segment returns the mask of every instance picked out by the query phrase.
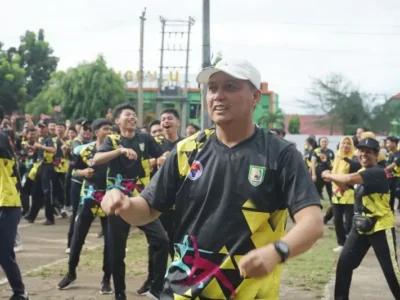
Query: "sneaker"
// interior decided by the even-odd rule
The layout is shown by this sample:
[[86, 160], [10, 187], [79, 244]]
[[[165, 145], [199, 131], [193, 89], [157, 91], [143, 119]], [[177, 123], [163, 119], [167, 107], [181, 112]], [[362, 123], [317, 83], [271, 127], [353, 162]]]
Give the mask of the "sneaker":
[[343, 246], [339, 246], [335, 248], [332, 250], [336, 253], [340, 253], [343, 249]]
[[127, 298], [125, 294], [126, 293], [121, 293], [123, 294], [117, 294], [114, 298], [114, 300], [127, 300]]
[[161, 292], [149, 291], [146, 296], [147, 296], [148, 299], [153, 300], [159, 300], [161, 296]]
[[70, 254], [70, 248], [67, 248], [65, 251], [66, 254]]
[[14, 252], [17, 253], [23, 251], [23, 246], [21, 245], [17, 245], [19, 246], [14, 247]]
[[141, 288], [139, 288], [136, 292], [137, 294], [142, 296], [147, 295], [147, 294], [150, 290], [150, 288], [152, 284], [152, 280], [151, 280], [148, 278], [143, 284]]
[[101, 284], [100, 294], [112, 294], [113, 291], [111, 287], [110, 280], [108, 279], [104, 279]]
[[58, 285], [58, 289], [63, 290], [65, 290], [71, 287], [72, 285], [76, 280], [76, 275], [72, 275], [68, 273], [67, 274], [61, 281], [60, 281]]
[[34, 221], [29, 215], [27, 215], [23, 217], [24, 219], [25, 220], [29, 223], [31, 224], [35, 222]]
[[29, 298], [28, 294], [23, 295], [19, 294], [15, 294], [8, 300], [29, 300]]
[[43, 224], [44, 226], [55, 225], [55, 221], [46, 220]]
[[64, 219], [68, 217], [68, 216], [67, 212], [63, 209], [61, 211], [61, 217]]

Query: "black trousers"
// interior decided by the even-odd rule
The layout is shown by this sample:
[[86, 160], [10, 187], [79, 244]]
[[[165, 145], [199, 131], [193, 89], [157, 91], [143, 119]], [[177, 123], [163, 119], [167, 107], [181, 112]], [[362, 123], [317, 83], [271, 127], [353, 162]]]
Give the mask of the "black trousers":
[[[115, 294], [117, 295], [125, 293], [126, 288], [125, 281], [125, 265], [124, 261], [126, 253], [125, 252], [128, 236], [131, 225], [126, 223], [120, 216], [108, 216], [108, 243], [111, 265]], [[152, 288], [157, 290], [162, 291], [167, 266], [168, 256], [168, 247], [169, 243], [167, 235], [162, 226], [160, 221], [158, 219], [146, 225], [137, 227], [146, 235], [147, 242], [152, 249], [152, 270], [154, 277]]]
[[354, 210], [354, 204], [333, 204], [332, 206], [333, 210], [335, 230], [336, 232], [337, 242], [339, 246], [343, 246], [346, 241], [346, 236], [350, 233], [352, 226], [353, 222]]
[[6, 207], [0, 207], [0, 265], [2, 268], [14, 293], [19, 294], [25, 294], [25, 288], [22, 279], [21, 273], [18, 265], [16, 259], [14, 248], [18, 225], [21, 215], [21, 209], [18, 207]]
[[396, 192], [397, 187], [398, 183], [399, 182], [398, 177], [392, 177], [390, 180], [390, 201], [389, 199], [390, 206], [392, 210], [393, 212], [394, 210], [395, 198], [398, 196]]
[[21, 197], [22, 211], [22, 215], [24, 215], [28, 213], [30, 209], [30, 197], [33, 193], [33, 191], [34, 181], [32, 180], [28, 177], [26, 177], [24, 184], [22, 187], [21, 192]]
[[35, 220], [41, 208], [44, 203], [45, 209], [45, 215], [47, 220], [54, 222], [54, 212], [53, 203], [54, 205], [53, 196], [53, 185], [54, 173], [55, 173], [53, 164], [43, 164], [39, 168], [34, 182], [32, 196], [33, 201], [31, 209], [28, 216], [30, 220]]
[[65, 206], [66, 200], [65, 182], [66, 178], [66, 174], [64, 173], [55, 172], [54, 180], [54, 184], [53, 195], [54, 199], [57, 199], [57, 201], [61, 207], [61, 208]]
[[358, 267], [371, 246], [372, 246], [379, 262], [390, 289], [395, 299], [400, 299], [400, 275], [398, 279], [395, 275], [400, 273], [396, 252], [396, 243], [395, 230], [394, 228], [377, 232], [370, 235], [360, 235], [353, 227], [346, 242], [339, 258], [336, 271], [335, 300], [348, 300], [353, 271]]
[[72, 212], [68, 234], [68, 237], [67, 248], [70, 248], [75, 226], [75, 221], [77, 214], [80, 201], [80, 196], [82, 185], [82, 183], [79, 183], [75, 181], [72, 181], [71, 184], [70, 196], [71, 198]]
[[70, 195], [71, 186], [72, 180], [71, 182], [72, 177], [71, 172], [72, 174], [72, 167], [70, 166], [66, 175], [65, 182], [66, 200], [65, 205], [67, 206], [71, 206], [71, 202]]
[[[80, 209], [76, 217], [72, 239], [70, 247], [69, 264], [69, 274], [76, 274], [76, 269], [78, 265], [81, 252], [92, 223], [96, 217], [90, 212], [84, 212]], [[104, 235], [103, 265], [103, 272], [104, 274], [103, 279], [109, 280], [111, 277], [111, 269], [109, 260], [108, 247], [107, 248], [108, 241], [107, 234]], [[102, 229], [106, 233], [108, 221], [107, 217], [101, 217], [100, 220]]]

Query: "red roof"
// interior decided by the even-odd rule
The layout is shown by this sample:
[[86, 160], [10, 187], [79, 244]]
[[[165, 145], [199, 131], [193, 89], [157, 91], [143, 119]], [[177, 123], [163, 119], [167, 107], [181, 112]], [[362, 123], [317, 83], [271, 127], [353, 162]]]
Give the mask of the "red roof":
[[[330, 128], [317, 123], [318, 121], [325, 120], [329, 119], [327, 115], [297, 115], [300, 120], [300, 134], [309, 135], [343, 135], [343, 133], [340, 129], [336, 128], [331, 132]], [[284, 120], [286, 131], [288, 131], [288, 127], [290, 119], [296, 115], [285, 115]]]
[[391, 97], [391, 99], [400, 99], [400, 93], [397, 94]]

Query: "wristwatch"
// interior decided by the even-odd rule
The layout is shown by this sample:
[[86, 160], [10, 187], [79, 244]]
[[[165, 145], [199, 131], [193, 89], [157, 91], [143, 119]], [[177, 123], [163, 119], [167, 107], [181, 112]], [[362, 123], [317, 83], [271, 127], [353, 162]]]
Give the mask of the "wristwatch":
[[290, 249], [288, 245], [285, 242], [281, 241], [276, 241], [274, 244], [274, 246], [279, 255], [280, 255], [281, 259], [281, 263], [284, 263], [288, 258], [290, 254]]

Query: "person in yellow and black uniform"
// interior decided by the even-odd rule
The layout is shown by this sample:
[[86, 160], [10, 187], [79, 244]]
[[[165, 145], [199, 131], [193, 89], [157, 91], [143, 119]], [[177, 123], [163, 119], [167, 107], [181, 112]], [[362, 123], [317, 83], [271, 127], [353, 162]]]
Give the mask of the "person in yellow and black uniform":
[[24, 178], [24, 182], [21, 191], [21, 200], [23, 209], [22, 214], [24, 217], [29, 212], [30, 206], [30, 199], [29, 199], [32, 194], [32, 190], [34, 181], [37, 171], [39, 164], [37, 161], [37, 150], [35, 146], [34, 146], [37, 141], [37, 131], [35, 127], [30, 127], [27, 129], [26, 140], [21, 143], [21, 161], [25, 166], [25, 174], [20, 174]]
[[38, 150], [37, 162], [40, 164], [35, 178], [32, 195], [33, 201], [31, 209], [27, 216], [24, 218], [33, 223], [44, 203], [45, 209], [45, 214], [46, 220], [43, 225], [55, 225], [54, 214], [53, 189], [53, 179], [55, 175], [53, 162], [54, 156], [56, 152], [56, 148], [49, 133], [47, 125], [43, 123], [39, 123], [38, 126], [40, 133], [40, 137], [38, 141], [34, 146]]
[[304, 150], [304, 154], [303, 154], [307, 167], [310, 171], [311, 173], [311, 168], [312, 162], [311, 164], [313, 154], [315, 149], [318, 148], [318, 145], [315, 139], [311, 137], [308, 137], [306, 140], [305, 148]]
[[[332, 203], [332, 184], [329, 182], [324, 182], [321, 176], [322, 172], [326, 170], [331, 170], [334, 157], [334, 152], [330, 149], [328, 149], [328, 139], [325, 137], [321, 137], [318, 142], [319, 147], [314, 150], [312, 154], [311, 161], [311, 175], [321, 199], [323, 198], [322, 191], [325, 186], [329, 199], [330, 203]], [[333, 217], [332, 207], [329, 207], [324, 217], [324, 224], [328, 223]]]
[[[111, 134], [111, 122], [105, 119], [96, 119], [92, 125], [92, 130], [96, 137], [96, 142], [89, 143], [75, 148], [76, 157], [75, 166], [78, 177], [84, 178], [79, 207], [70, 249], [68, 272], [58, 285], [59, 290], [67, 289], [77, 279], [76, 271], [79, 261], [80, 254], [91, 225], [97, 215], [100, 217], [101, 226], [104, 232], [107, 233], [107, 218], [101, 208], [100, 204], [105, 193], [107, 182], [107, 164], [101, 165], [93, 165], [92, 160], [97, 150], [101, 145], [107, 135]], [[101, 286], [100, 294], [110, 294], [112, 291], [110, 284], [111, 273], [107, 243], [107, 234], [104, 235], [103, 270], [104, 274]]]
[[[354, 203], [354, 188], [353, 186], [338, 184], [334, 182], [332, 183], [333, 191], [332, 205], [333, 209], [334, 221], [338, 247], [333, 250], [338, 253], [342, 250], [346, 240], [346, 236], [349, 234], [352, 227]], [[352, 137], [344, 137], [340, 142], [338, 151], [333, 162], [332, 174], [347, 174], [357, 172], [360, 167], [361, 167], [357, 159], [354, 154], [354, 149]]]
[[[0, 264], [9, 282], [13, 292], [13, 296], [9, 300], [25, 300], [30, 299], [26, 293], [20, 270], [16, 260], [14, 249], [14, 245], [17, 233], [17, 230], [21, 215], [21, 204], [19, 192], [20, 186], [20, 179], [17, 167], [17, 159], [13, 148], [13, 144], [7, 133], [0, 131]], [[0, 106], [0, 125], [4, 118], [4, 112]]]
[[67, 157], [66, 146], [67, 146], [66, 142], [67, 138], [65, 137], [66, 125], [63, 123], [57, 123], [56, 128], [56, 137], [53, 137], [53, 142], [56, 146], [57, 151], [54, 157], [54, 165], [55, 173], [53, 195], [54, 197], [61, 208], [61, 215], [64, 219], [68, 216], [64, 208], [66, 203], [66, 191], [65, 193], [66, 185], [65, 187], [66, 174], [68, 170], [69, 164]]
[[395, 299], [400, 299], [400, 271], [396, 253], [395, 218], [389, 204], [390, 192], [390, 183], [387, 179], [387, 173], [384, 168], [377, 165], [377, 160], [380, 147], [378, 140], [371, 138], [361, 139], [358, 145], [358, 157], [362, 167], [358, 172], [344, 175], [323, 173], [324, 180], [335, 182], [340, 185], [355, 185], [355, 192], [354, 211], [355, 213], [353, 227], [348, 237], [338, 261], [336, 273], [335, 294], [335, 300], [344, 300], [349, 299], [349, 294], [353, 272], [360, 264], [371, 246], [372, 246], [382, 269], [391, 291]]
[[[125, 194], [130, 196], [139, 194], [150, 181], [150, 158], [158, 158], [163, 155], [163, 151], [151, 136], [136, 130], [137, 120], [135, 109], [131, 104], [123, 104], [116, 107], [114, 111], [114, 122], [119, 125], [121, 131], [121, 135], [110, 135], [106, 137], [102, 145], [98, 150], [94, 158], [95, 165], [109, 163], [109, 168], [107, 182], [107, 190], [116, 188]], [[131, 226], [118, 216], [110, 216], [108, 225], [109, 243], [115, 296], [117, 300], [126, 300], [125, 272], [125, 263], [124, 263], [127, 239], [129, 232]], [[160, 221], [157, 219], [149, 224], [137, 227], [145, 233], [148, 244], [154, 249], [153, 263], [154, 279], [148, 294], [154, 297], [158, 297], [162, 290], [168, 261], [168, 237]]]
[[[390, 192], [390, 206], [393, 212], [394, 211], [395, 199], [396, 198], [400, 199], [400, 179], [399, 181], [400, 173], [400, 151], [397, 149], [399, 140], [398, 138], [393, 136], [389, 136], [386, 140], [386, 146], [389, 152], [386, 169], [392, 174], [390, 181], [391, 181]], [[396, 210], [400, 210], [400, 206], [398, 206]]]

